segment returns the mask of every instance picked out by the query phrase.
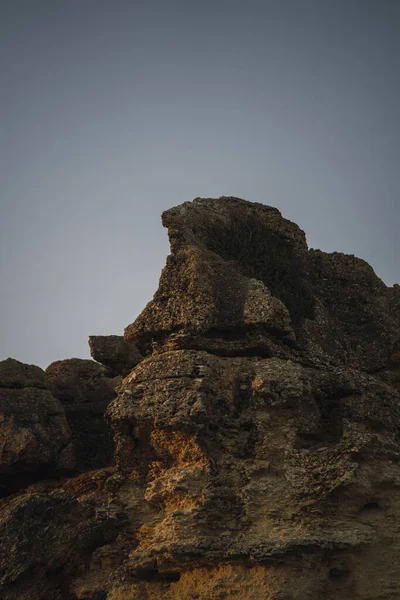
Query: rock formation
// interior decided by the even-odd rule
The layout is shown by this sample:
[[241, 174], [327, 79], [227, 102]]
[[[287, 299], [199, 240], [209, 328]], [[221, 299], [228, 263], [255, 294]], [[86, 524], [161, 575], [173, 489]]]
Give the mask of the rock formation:
[[94, 360], [104, 365], [110, 369], [117, 375], [126, 375], [143, 359], [135, 344], [125, 340], [123, 336], [110, 335], [108, 336], [89, 336], [89, 343], [91, 355]]
[[45, 374], [39, 367], [24, 364], [10, 358], [0, 362], [0, 497], [21, 486], [38, 478], [42, 478], [54, 471], [71, 471], [75, 465], [75, 459], [71, 433], [61, 403], [53, 397], [48, 389]]
[[[114, 433], [116, 465], [84, 473], [59, 483], [42, 481], [3, 500], [1, 511], [0, 586], [3, 600], [88, 600], [190, 599], [349, 600], [400, 599], [400, 578], [397, 567], [400, 557], [400, 285], [388, 289], [365, 262], [352, 256], [308, 249], [304, 233], [274, 208], [229, 197], [216, 199], [197, 199], [164, 212], [163, 223], [168, 229], [172, 249], [156, 293], [137, 320], [126, 328], [124, 339], [114, 336], [90, 338], [92, 356], [113, 371], [104, 376], [107, 390], [117, 373], [125, 376], [105, 414]], [[71, 378], [67, 360], [63, 368], [53, 364], [46, 373], [52, 392], [68, 407], [89, 398], [85, 370]]]
[[64, 408], [68, 423], [72, 431], [72, 436], [77, 462], [77, 466], [79, 470], [95, 469], [111, 465], [114, 461], [114, 446], [111, 429], [104, 420], [103, 416], [110, 401], [116, 397], [116, 388], [121, 381], [120, 377], [115, 377], [111, 370], [91, 360], [75, 359], [68, 359], [52, 363], [46, 370], [46, 380], [54, 396], [59, 399]]

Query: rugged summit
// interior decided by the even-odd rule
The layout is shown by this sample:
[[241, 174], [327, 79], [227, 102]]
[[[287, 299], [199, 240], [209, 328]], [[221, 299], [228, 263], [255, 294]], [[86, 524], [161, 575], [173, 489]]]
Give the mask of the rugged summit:
[[[107, 377], [124, 376], [105, 412], [114, 434], [116, 466], [89, 471], [57, 485], [39, 484], [3, 499], [0, 565], [3, 600], [174, 599], [367, 600], [400, 599], [400, 579], [396, 565], [400, 559], [400, 287], [387, 288], [367, 263], [353, 256], [308, 249], [304, 232], [273, 208], [225, 196], [218, 199], [195, 199], [163, 213], [163, 224], [168, 228], [171, 250], [155, 296], [123, 336], [91, 337], [92, 356], [107, 367]], [[68, 367], [64, 373], [53, 365], [46, 373], [51, 389], [67, 409]], [[96, 382], [93, 401], [103, 393]]]
[[196, 199], [163, 213], [163, 224], [168, 228], [171, 250], [155, 296], [135, 322], [125, 329], [125, 339], [135, 341], [143, 353], [148, 354], [151, 343], [208, 350], [221, 355], [253, 355], [269, 357], [281, 353], [286, 357], [288, 348], [296, 348], [295, 356], [318, 365], [350, 364], [370, 372], [377, 372], [385, 368], [399, 349], [398, 314], [392, 306], [399, 303], [400, 288], [388, 289], [367, 263], [355, 257], [338, 253], [329, 254], [316, 250], [308, 250], [305, 234], [297, 225], [283, 218], [277, 209], [234, 198]]

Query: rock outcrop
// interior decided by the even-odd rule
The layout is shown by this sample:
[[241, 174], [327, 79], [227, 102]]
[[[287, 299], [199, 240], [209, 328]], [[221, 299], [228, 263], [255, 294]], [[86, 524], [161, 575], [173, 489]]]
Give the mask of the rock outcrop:
[[111, 335], [107, 336], [89, 336], [89, 342], [90, 352], [93, 359], [109, 368], [117, 375], [127, 375], [143, 358], [135, 344], [125, 340], [123, 336]]
[[[115, 399], [107, 398], [106, 418], [114, 432], [116, 465], [83, 474], [57, 485], [44, 482], [3, 501], [0, 564], [3, 600], [57, 599], [156, 600], [215, 600], [223, 598], [285, 600], [400, 600], [400, 580], [397, 567], [400, 557], [400, 287], [387, 288], [364, 261], [351, 256], [308, 249], [304, 232], [273, 208], [234, 198], [195, 199], [163, 213], [163, 223], [168, 229], [172, 249], [155, 296], [121, 338], [91, 338], [92, 357], [124, 376]], [[70, 371], [51, 366], [46, 373], [54, 394], [67, 406], [88, 397], [84, 370], [72, 381]], [[26, 537], [33, 537], [39, 527], [37, 545], [30, 547]], [[47, 547], [40, 561], [37, 548]], [[55, 539], [58, 530], [66, 541]]]
[[38, 477], [48, 476], [51, 472], [72, 470], [75, 465], [75, 459], [70, 430], [61, 404], [49, 391], [44, 373], [40, 368], [33, 365], [27, 365], [12, 359], [0, 362], [0, 497]]
[[396, 287], [388, 289], [366, 262], [353, 256], [337, 253], [328, 254], [317, 250], [308, 250], [305, 234], [297, 225], [283, 218], [277, 209], [234, 198], [197, 199], [163, 213], [163, 223], [168, 229], [172, 252], [163, 271], [158, 291], [137, 320], [125, 329], [125, 339], [136, 343], [145, 356], [161, 345], [173, 348], [190, 348], [203, 349], [222, 355], [252, 354], [266, 357], [279, 355], [284, 358], [293, 355], [299, 359], [318, 366], [344, 364], [373, 373], [385, 369], [399, 350], [399, 317], [393, 306], [399, 299], [400, 293]]
[[0, 587], [4, 598], [15, 600], [25, 599], [36, 600], [61, 600], [74, 597], [69, 591], [72, 580], [86, 570], [88, 557], [92, 555], [94, 551], [115, 539], [119, 535], [123, 521], [120, 512], [112, 507], [108, 509], [106, 498], [102, 498], [102, 511], [90, 502], [78, 498], [72, 492], [38, 485], [17, 496], [3, 500], [0, 505], [1, 516], [0, 557]]
[[91, 360], [77, 359], [67, 359], [53, 363], [45, 370], [46, 380], [53, 394], [63, 405], [68, 423], [72, 431], [72, 438], [75, 451], [78, 469], [82, 471], [104, 467], [114, 463], [114, 445], [111, 429], [103, 418], [108, 405], [116, 396], [116, 389], [121, 381], [111, 370]]

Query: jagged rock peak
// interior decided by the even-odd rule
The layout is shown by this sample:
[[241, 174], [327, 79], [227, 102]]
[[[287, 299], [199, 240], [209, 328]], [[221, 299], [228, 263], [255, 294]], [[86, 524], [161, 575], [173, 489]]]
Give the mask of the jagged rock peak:
[[158, 290], [139, 317], [125, 329], [125, 340], [137, 345], [144, 356], [156, 352], [179, 348], [207, 350], [222, 355], [290, 356], [294, 347], [315, 364], [352, 364], [372, 372], [386, 369], [399, 344], [398, 313], [392, 312], [394, 288], [387, 288], [366, 262], [351, 255], [308, 250], [305, 234], [297, 225], [284, 218], [276, 208], [231, 197], [222, 197], [218, 199], [200, 198], [165, 211], [162, 216], [163, 225], [168, 228], [171, 252], [161, 276]]

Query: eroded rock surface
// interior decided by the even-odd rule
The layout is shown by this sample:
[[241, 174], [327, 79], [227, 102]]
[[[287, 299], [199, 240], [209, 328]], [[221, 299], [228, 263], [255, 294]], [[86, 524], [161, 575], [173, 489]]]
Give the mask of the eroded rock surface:
[[158, 290], [143, 312], [125, 331], [125, 338], [137, 343], [143, 354], [151, 352], [152, 346], [169, 345], [173, 347], [205, 349], [223, 355], [254, 354], [260, 356], [289, 356], [287, 349], [296, 347], [298, 360], [306, 360], [320, 366], [346, 364], [371, 372], [378, 372], [388, 366], [399, 347], [398, 287], [387, 288], [366, 262], [353, 256], [308, 249], [304, 232], [295, 224], [283, 218], [277, 209], [229, 197], [217, 199], [197, 199], [164, 212], [163, 223], [168, 229], [172, 252], [162, 273]]
[[11, 489], [18, 488], [23, 482], [52, 471], [62, 470], [71, 470], [75, 465], [75, 458], [71, 438], [71, 431], [68, 425], [62, 405], [51, 393], [47, 387], [45, 374], [40, 368], [33, 365], [27, 365], [12, 359], [0, 362], [0, 495], [4, 495]]
[[109, 368], [117, 375], [127, 375], [143, 358], [135, 344], [125, 340], [123, 336], [111, 335], [107, 336], [90, 336], [89, 339], [90, 352], [93, 359]]
[[[121, 339], [91, 338], [92, 356], [124, 377], [105, 413], [114, 433], [116, 466], [83, 474], [60, 485], [42, 483], [25, 495], [8, 498], [3, 510], [1, 539], [9, 539], [1, 565], [4, 600], [22, 599], [119, 600], [216, 600], [234, 598], [245, 600], [400, 600], [400, 580], [397, 567], [400, 557], [400, 287], [387, 288], [364, 261], [351, 256], [308, 249], [305, 236], [298, 226], [283, 218], [277, 209], [232, 198], [194, 200], [163, 213], [163, 222], [168, 229], [172, 249], [155, 296]], [[65, 373], [54, 367], [49, 371], [64, 406], [84, 403], [91, 376], [75, 370], [74, 385], [68, 365]], [[32, 502], [50, 509], [39, 513], [38, 522], [50, 527], [37, 537], [46, 548], [41, 564], [26, 558], [21, 529], [34, 527], [24, 507]], [[55, 542], [55, 530], [65, 531], [65, 542]], [[140, 351], [129, 365], [128, 348]], [[63, 509], [55, 508], [61, 497]], [[36, 557], [36, 545], [29, 551]]]
[[114, 446], [111, 428], [105, 422], [103, 416], [108, 405], [116, 396], [116, 388], [121, 380], [109, 369], [91, 360], [77, 359], [68, 359], [52, 363], [45, 371], [46, 380], [54, 396], [59, 399], [63, 406], [72, 434], [78, 470], [96, 469], [113, 464], [114, 460]]
[[37, 486], [18, 496], [0, 501], [1, 520], [0, 553], [0, 587], [3, 591], [3, 598], [18, 600], [24, 598], [32, 600], [62, 600], [75, 597], [68, 591], [73, 579], [86, 570], [87, 562], [96, 550], [115, 539], [119, 534], [124, 517], [118, 507], [109, 505], [103, 500], [103, 509], [99, 511], [97, 506], [85, 500], [79, 501], [77, 497], [62, 489], [41, 489]]

